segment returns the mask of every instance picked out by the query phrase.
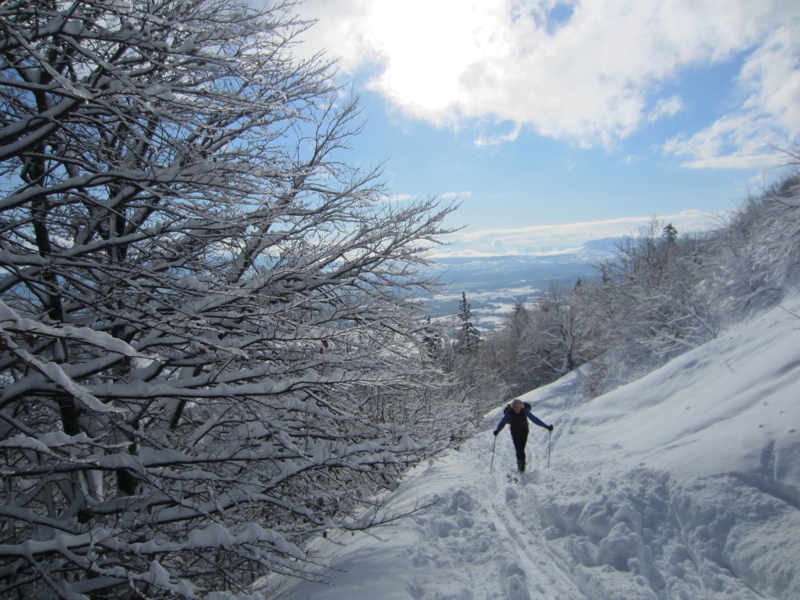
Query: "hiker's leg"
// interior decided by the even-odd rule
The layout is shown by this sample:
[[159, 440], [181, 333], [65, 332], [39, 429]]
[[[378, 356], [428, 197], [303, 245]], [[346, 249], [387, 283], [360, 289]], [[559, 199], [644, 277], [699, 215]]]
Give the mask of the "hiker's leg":
[[528, 435], [528, 431], [524, 431], [520, 432], [516, 432], [512, 433], [512, 438], [515, 446], [518, 469], [521, 473], [525, 471], [526, 461], [525, 451]]

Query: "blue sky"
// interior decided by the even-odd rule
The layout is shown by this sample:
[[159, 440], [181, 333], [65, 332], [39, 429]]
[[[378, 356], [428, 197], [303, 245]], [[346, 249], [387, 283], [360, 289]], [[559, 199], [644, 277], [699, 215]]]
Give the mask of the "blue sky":
[[340, 75], [361, 97], [367, 127], [353, 142], [353, 160], [373, 165], [386, 159], [385, 177], [396, 198], [437, 196], [457, 199], [462, 205], [446, 225], [464, 228], [436, 253], [465, 255], [540, 254], [575, 247], [585, 240], [633, 233], [653, 215], [685, 232], [711, 226], [714, 216], [734, 208], [737, 202], [779, 176], [787, 157], [774, 149], [796, 149], [800, 130], [800, 12], [796, 0], [593, 0], [556, 2], [549, 0], [308, 0], [299, 9], [301, 16], [318, 20], [297, 52], [304, 55], [321, 50], [338, 60]]

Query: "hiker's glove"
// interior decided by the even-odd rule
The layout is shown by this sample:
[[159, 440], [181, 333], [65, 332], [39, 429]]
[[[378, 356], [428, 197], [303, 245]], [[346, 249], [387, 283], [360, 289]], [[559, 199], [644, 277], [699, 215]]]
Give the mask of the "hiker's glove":
[[499, 430], [494, 430], [493, 433], [494, 436], [497, 436], [499, 434]]
[[554, 427], [551, 423], [548, 427], [547, 425], [547, 429], [551, 432], [553, 431]]

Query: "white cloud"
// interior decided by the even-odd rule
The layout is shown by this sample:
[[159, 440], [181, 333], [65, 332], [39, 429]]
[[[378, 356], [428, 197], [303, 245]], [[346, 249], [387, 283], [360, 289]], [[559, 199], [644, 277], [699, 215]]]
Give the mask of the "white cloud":
[[647, 117], [648, 122], [652, 123], [666, 116], [673, 116], [683, 109], [683, 103], [679, 95], [673, 95], [671, 97], [659, 100], [654, 108]]
[[665, 153], [690, 157], [683, 165], [692, 168], [752, 168], [777, 166], [785, 159], [775, 148], [789, 149], [795, 144], [800, 133], [800, 46], [797, 42], [798, 31], [796, 27], [781, 27], [770, 33], [764, 43], [746, 59], [738, 80], [739, 89], [745, 100], [737, 110], [720, 118], [708, 127], [690, 137], [678, 136], [667, 141], [663, 148]]
[[[683, 107], [679, 96], [658, 100], [660, 89], [680, 76], [682, 69], [726, 61], [738, 53], [750, 53], [739, 83], [748, 92], [741, 111], [765, 117], [773, 129], [788, 135], [800, 131], [797, 100], [798, 52], [800, 45], [800, 15], [795, 0], [666, 0], [656, 1], [626, 0], [502, 0], [486, 1], [444, 0], [307, 0], [303, 10], [321, 20], [309, 33], [310, 50], [325, 47], [341, 59], [340, 66], [349, 72], [368, 64], [372, 70], [369, 86], [405, 113], [441, 126], [487, 117], [497, 123], [511, 122], [517, 127], [505, 137], [512, 142], [525, 125], [541, 135], [574, 142], [583, 147], [614, 144], [650, 121], [675, 113]], [[502, 135], [479, 137], [478, 144], [489, 145], [503, 141]], [[708, 156], [698, 155], [690, 164], [707, 164]], [[680, 148], [693, 157], [688, 137]]]
[[[413, 201], [419, 199], [421, 195], [407, 194], [395, 194], [382, 197], [385, 202], [404, 202]], [[451, 191], [436, 195], [438, 198], [443, 200], [452, 199], [458, 200], [472, 196], [472, 191], [456, 192]]]
[[[520, 255], [545, 255], [568, 254], [577, 251], [584, 243], [593, 240], [636, 235], [640, 227], [647, 224], [654, 216], [633, 216], [606, 220], [550, 225], [539, 225], [515, 228], [474, 230], [469, 228], [448, 236], [448, 245], [436, 250], [436, 255], [463, 256]], [[669, 215], [657, 215], [658, 220], [664, 223], [672, 223], [679, 232], [687, 232], [709, 230], [715, 219], [715, 215], [695, 210], [689, 210]]]
[[506, 143], [516, 141], [521, 133], [521, 126], [517, 125], [512, 131], [506, 134], [490, 135], [491, 136], [480, 135], [475, 141], [475, 145], [478, 147], [482, 147], [497, 146]]
[[719, 119], [707, 128], [691, 136], [680, 135], [668, 140], [662, 148], [666, 154], [690, 157], [682, 165], [694, 169], [747, 169], [775, 167], [785, 158], [775, 148], [788, 147], [790, 141], [786, 134], [776, 130], [771, 119], [754, 111], [749, 111]]
[[394, 194], [396, 195], [386, 196], [384, 201], [393, 202], [403, 202], [413, 200], [417, 197], [412, 195], [406, 194]]

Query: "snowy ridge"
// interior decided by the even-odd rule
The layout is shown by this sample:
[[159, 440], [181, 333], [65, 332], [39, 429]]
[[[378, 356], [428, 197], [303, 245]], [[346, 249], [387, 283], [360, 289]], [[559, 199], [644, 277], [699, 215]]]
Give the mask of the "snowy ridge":
[[552, 440], [551, 468], [547, 468], [548, 432], [534, 426], [528, 445], [530, 471], [515, 484], [507, 475], [515, 459], [506, 431], [497, 438], [493, 472], [489, 473], [494, 439], [489, 432], [501, 417], [500, 408], [487, 415], [481, 433], [454, 452], [413, 469], [389, 500], [391, 510], [407, 511], [422, 503], [438, 500], [435, 506], [372, 533], [337, 535], [315, 541], [308, 550], [333, 569], [319, 571], [330, 585], [269, 578], [261, 591], [268, 596], [287, 599], [471, 599], [590, 598], [595, 599], [800, 598], [800, 322], [800, 299], [796, 294], [779, 306], [729, 329], [717, 339], [674, 360], [645, 377], [591, 401], [583, 392], [584, 374], [579, 371], [524, 396], [537, 416], [556, 425]]

